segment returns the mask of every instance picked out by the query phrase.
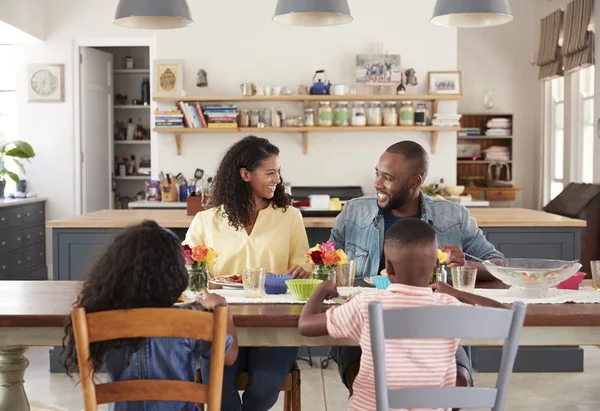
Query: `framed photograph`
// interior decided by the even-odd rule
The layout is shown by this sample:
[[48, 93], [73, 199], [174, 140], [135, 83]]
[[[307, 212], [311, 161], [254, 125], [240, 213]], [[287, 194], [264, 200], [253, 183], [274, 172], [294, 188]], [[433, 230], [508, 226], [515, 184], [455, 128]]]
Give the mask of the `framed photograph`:
[[461, 94], [461, 71], [448, 71], [446, 72], [429, 72], [428, 78], [429, 94]]
[[160, 96], [169, 97], [179, 97], [182, 95], [183, 85], [183, 60], [154, 60], [154, 79], [153, 96], [160, 97]]
[[64, 64], [28, 64], [28, 102], [64, 102]]
[[372, 55], [356, 55], [356, 82], [370, 84], [400, 84], [402, 80], [402, 72], [400, 67], [401, 55], [381, 55], [376, 54]]

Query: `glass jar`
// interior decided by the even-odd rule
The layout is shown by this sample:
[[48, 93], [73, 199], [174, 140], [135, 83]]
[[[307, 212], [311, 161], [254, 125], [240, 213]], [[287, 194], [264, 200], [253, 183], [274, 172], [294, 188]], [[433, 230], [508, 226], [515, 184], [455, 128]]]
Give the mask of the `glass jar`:
[[362, 101], [356, 101], [353, 105], [352, 112], [351, 125], [354, 126], [365, 126], [366, 124], [366, 120], [364, 104]]
[[396, 107], [396, 102], [386, 102], [383, 111], [383, 126], [398, 126], [398, 113]]
[[313, 127], [314, 125], [314, 109], [310, 108], [306, 108], [305, 111], [304, 125], [307, 127]]
[[336, 105], [334, 113], [334, 118], [335, 126], [347, 126], [349, 125], [348, 112], [348, 103], [346, 102], [338, 102]]
[[250, 115], [250, 126], [253, 127], [258, 127], [258, 123], [260, 122], [260, 117], [259, 110], [251, 110]]
[[416, 110], [415, 108], [414, 121], [415, 125], [420, 126], [425, 126], [428, 124], [429, 118], [428, 111], [426, 105], [427, 104], [421, 103], [419, 104], [418, 104]]
[[369, 105], [367, 112], [367, 126], [382, 126], [382, 121], [381, 106], [379, 102], [373, 100]]
[[320, 102], [318, 109], [318, 125], [320, 126], [329, 127], [333, 125], [333, 112], [331, 107], [330, 102]]
[[400, 109], [400, 126], [413, 126], [415, 118], [415, 111], [414, 107], [410, 101], [406, 101], [401, 104]]
[[448, 277], [446, 267], [442, 265], [432, 273], [429, 283], [432, 284], [436, 282], [439, 282], [448, 283]]
[[203, 263], [197, 263], [195, 267], [191, 266], [187, 266], [188, 276], [189, 276], [188, 287], [192, 292], [198, 292], [202, 290], [207, 288], [208, 284], [208, 267]]
[[249, 127], [250, 123], [250, 118], [248, 110], [244, 109], [240, 111], [239, 127]]
[[301, 116], [296, 116], [295, 115], [294, 120], [295, 127], [303, 127], [304, 125], [304, 118]]
[[322, 264], [313, 264], [312, 278], [324, 281], [330, 280], [336, 283], [336, 274], [335, 267]]

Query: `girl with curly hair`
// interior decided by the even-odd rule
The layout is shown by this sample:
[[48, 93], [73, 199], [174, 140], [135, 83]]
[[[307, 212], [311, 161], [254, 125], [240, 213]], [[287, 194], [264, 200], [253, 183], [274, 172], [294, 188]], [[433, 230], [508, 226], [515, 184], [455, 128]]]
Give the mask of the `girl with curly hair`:
[[[309, 248], [306, 232], [300, 211], [290, 206], [290, 198], [285, 192], [280, 170], [279, 149], [266, 139], [253, 136], [248, 136], [231, 146], [222, 159], [215, 176], [212, 187], [214, 208], [197, 213], [189, 229], [184, 243], [191, 246], [208, 245], [220, 253], [213, 272], [215, 276], [239, 274], [246, 268], [263, 268], [270, 273], [287, 273], [297, 278], [308, 278], [305, 254]], [[237, 362], [232, 366], [225, 368], [222, 407], [223, 411], [267, 411], [277, 402], [280, 387], [291, 369], [297, 353], [297, 348], [287, 347], [246, 347], [240, 349]], [[238, 375], [244, 371], [248, 371], [250, 382], [240, 401], [236, 385]], [[201, 361], [203, 382], [209, 379], [209, 361]]]
[[[89, 313], [111, 310], [119, 310], [139, 308], [168, 308], [174, 305], [188, 285], [188, 276], [185, 266], [183, 252], [179, 239], [153, 221], [146, 221], [126, 229], [118, 235], [92, 268], [75, 303], [82, 306]], [[109, 381], [120, 381], [142, 379], [167, 379], [195, 382], [196, 355], [203, 359], [210, 357], [211, 343], [206, 341], [175, 338], [157, 338], [153, 337], [104, 341], [91, 344], [89, 361], [96, 373], [103, 366], [107, 368]], [[199, 410], [194, 403], [146, 401], [111, 404], [111, 411]], [[66, 321], [62, 360], [69, 376], [77, 368], [77, 357], [72, 323], [70, 315]], [[235, 362], [238, 350], [236, 333], [230, 311], [229, 314], [226, 343], [225, 365], [230, 365]], [[204, 293], [197, 302], [209, 311], [218, 305], [228, 305], [223, 298], [215, 294]]]

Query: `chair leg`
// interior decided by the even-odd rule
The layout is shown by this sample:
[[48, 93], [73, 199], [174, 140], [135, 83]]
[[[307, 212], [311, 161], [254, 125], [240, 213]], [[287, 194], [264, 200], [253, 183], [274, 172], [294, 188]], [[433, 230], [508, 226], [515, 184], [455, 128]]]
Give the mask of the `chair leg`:
[[301, 385], [300, 370], [292, 370], [292, 376], [291, 407], [291, 411], [301, 411]]
[[327, 357], [325, 359], [321, 360], [321, 368], [323, 369], [327, 369], [331, 360], [333, 360], [333, 358], [331, 354], [331, 347], [328, 351]]
[[290, 391], [284, 391], [284, 401], [283, 410], [286, 411], [292, 411], [292, 403], [291, 398], [292, 396]]
[[311, 351], [310, 347], [306, 347], [308, 352], [308, 359], [303, 357], [297, 357], [298, 360], [306, 361], [312, 369], [313, 363], [312, 358]]

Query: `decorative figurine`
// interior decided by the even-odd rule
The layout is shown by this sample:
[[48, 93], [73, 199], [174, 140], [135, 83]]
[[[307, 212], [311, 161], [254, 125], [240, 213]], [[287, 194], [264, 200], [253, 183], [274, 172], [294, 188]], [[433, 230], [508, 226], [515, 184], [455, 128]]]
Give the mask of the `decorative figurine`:
[[417, 79], [415, 75], [415, 70], [411, 68], [411, 69], [406, 70], [405, 74], [406, 76], [406, 83], [407, 85], [416, 86], [417, 84]]
[[199, 87], [204, 87], [208, 86], [207, 75], [206, 71], [204, 69], [200, 69], [197, 74], [197, 78], [196, 85]]

